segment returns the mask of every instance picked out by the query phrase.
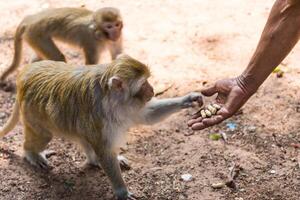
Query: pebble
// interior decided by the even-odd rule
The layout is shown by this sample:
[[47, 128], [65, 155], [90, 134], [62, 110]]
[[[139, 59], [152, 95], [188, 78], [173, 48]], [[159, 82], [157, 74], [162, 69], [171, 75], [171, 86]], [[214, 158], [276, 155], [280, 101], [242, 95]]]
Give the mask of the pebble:
[[180, 176], [182, 177], [181, 178], [182, 180], [187, 182], [192, 180], [193, 178], [194, 177], [190, 174], [184, 174]]
[[256, 127], [254, 126], [250, 126], [247, 128], [250, 133], [254, 133], [256, 131]]
[[241, 197], [237, 197], [233, 200], [245, 200]]

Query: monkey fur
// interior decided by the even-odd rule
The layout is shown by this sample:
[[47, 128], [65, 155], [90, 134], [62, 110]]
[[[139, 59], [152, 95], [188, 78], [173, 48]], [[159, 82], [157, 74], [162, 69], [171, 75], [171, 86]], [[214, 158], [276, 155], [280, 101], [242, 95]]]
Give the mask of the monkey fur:
[[43, 168], [47, 168], [47, 161], [41, 154], [53, 136], [61, 136], [75, 140], [81, 144], [87, 157], [87, 162], [93, 164], [100, 164], [112, 183], [114, 191], [119, 200], [135, 200], [134, 195], [129, 192], [122, 178], [117, 156], [120, 144], [124, 143], [127, 129], [138, 124], [152, 124], [160, 121], [171, 114], [192, 106], [194, 102], [202, 103], [201, 95], [197, 93], [191, 93], [185, 96], [172, 98], [160, 99], [152, 98], [154, 94], [152, 86], [147, 81], [150, 75], [149, 68], [142, 63], [126, 55], [121, 55], [109, 64], [102, 65], [84, 66], [76, 66], [62, 62], [52, 61], [43, 61], [32, 63], [24, 67], [20, 72], [17, 79], [17, 96], [12, 115], [6, 124], [0, 131], [0, 138], [11, 131], [18, 121], [20, 115], [23, 124], [25, 137], [24, 148], [25, 157], [32, 165]]
[[79, 47], [83, 50], [86, 64], [97, 64], [102, 51], [106, 48], [110, 51], [112, 59], [122, 52], [122, 34], [123, 22], [119, 10], [111, 7], [107, 7], [96, 10], [95, 12], [82, 8], [59, 8], [49, 9], [36, 14], [25, 17], [16, 30], [14, 41], [14, 55], [12, 63], [4, 72], [0, 77], [0, 82], [4, 81], [8, 75], [12, 73], [20, 64], [22, 52], [22, 41], [25, 40], [34, 50], [37, 56], [36, 58], [32, 60], [33, 62], [45, 59], [59, 61], [66, 61], [64, 54], [57, 47], [53, 40], [54, 39]]

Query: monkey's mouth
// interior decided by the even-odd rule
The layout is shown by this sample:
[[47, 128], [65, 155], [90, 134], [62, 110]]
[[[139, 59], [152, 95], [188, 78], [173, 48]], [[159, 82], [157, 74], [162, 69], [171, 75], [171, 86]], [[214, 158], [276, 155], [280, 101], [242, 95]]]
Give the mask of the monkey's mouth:
[[147, 102], [151, 100], [153, 98], [154, 94], [153, 92], [152, 94], [145, 97], [145, 101]]
[[137, 94], [133, 96], [134, 98], [138, 99], [138, 100], [143, 102], [147, 102], [151, 100], [153, 96], [148, 95], [146, 96], [138, 94]]
[[110, 37], [109, 33], [105, 31], [104, 34], [106, 38], [110, 39]]
[[110, 34], [106, 32], [107, 38], [108, 38], [113, 41], [115, 42], [116, 41], [119, 39], [120, 35], [119, 33], [112, 33]]

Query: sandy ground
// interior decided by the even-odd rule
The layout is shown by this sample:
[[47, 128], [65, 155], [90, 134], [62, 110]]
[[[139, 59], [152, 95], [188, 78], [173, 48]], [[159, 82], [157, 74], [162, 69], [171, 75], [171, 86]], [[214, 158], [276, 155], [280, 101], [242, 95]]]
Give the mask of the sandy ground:
[[[130, 189], [143, 200], [185, 200], [298, 200], [300, 195], [300, 159], [299, 150], [291, 145], [300, 143], [300, 118], [299, 65], [300, 47], [298, 44], [281, 66], [286, 72], [282, 78], [278, 78], [273, 74], [252, 98], [239, 114], [215, 127], [193, 133], [188, 129], [186, 123], [194, 109], [183, 111], [152, 127], [138, 127], [129, 131], [128, 144], [123, 152], [132, 165], [132, 170], [122, 172]], [[85, 1], [71, 0], [67, 1], [49, 0], [12, 0], [0, 2], [1, 24], [0, 37], [0, 72], [11, 63], [13, 52], [13, 35], [17, 25], [25, 15], [34, 13], [48, 7], [77, 6], [84, 5], [88, 8], [95, 9], [105, 6], [115, 6], [121, 10], [125, 22], [124, 35], [125, 52], [149, 65], [153, 74], [151, 81], [157, 89], [173, 85], [162, 97], [178, 96], [194, 90], [198, 90], [220, 78], [237, 76], [247, 64], [255, 48], [273, 2], [272, 0], [230, 0], [226, 1], [216, 0], [193, 0], [181, 1], [169, 0], [153, 1], [89, 0]], [[102, 170], [86, 169], [81, 167], [84, 157], [77, 146], [65, 140], [57, 139], [50, 143], [49, 148], [57, 153], [49, 159], [52, 170], [47, 173], [39, 171], [29, 166], [22, 158], [23, 129], [20, 123], [16, 129], [0, 141], [0, 200], [31, 199], [114, 199], [109, 182]], [[10, 114], [15, 93], [0, 91], [0, 126], [4, 123]], [[236, 189], [229, 188], [213, 189], [210, 184], [225, 182], [231, 168], [235, 163], [240, 172], [235, 180]], [[83, 63], [83, 58], [79, 52], [62, 44], [61, 47], [71, 63]], [[208, 134], [226, 132], [229, 142], [210, 140]], [[31, 49], [25, 46], [23, 64], [28, 63], [32, 54]], [[192, 181], [184, 182], [180, 177], [187, 173], [192, 175]], [[236, 124], [236, 129], [230, 130], [227, 126], [228, 122]], [[106, 53], [101, 62], [109, 61]], [[15, 74], [9, 78], [15, 81]]]

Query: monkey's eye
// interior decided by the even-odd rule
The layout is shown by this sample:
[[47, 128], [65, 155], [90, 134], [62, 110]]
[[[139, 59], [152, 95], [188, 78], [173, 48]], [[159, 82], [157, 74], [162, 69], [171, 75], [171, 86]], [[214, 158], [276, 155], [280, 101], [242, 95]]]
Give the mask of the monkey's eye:
[[105, 27], [108, 29], [110, 29], [114, 27], [110, 24]]
[[115, 25], [116, 27], [120, 27], [121, 25], [121, 23], [116, 23]]

